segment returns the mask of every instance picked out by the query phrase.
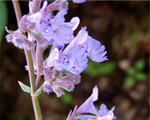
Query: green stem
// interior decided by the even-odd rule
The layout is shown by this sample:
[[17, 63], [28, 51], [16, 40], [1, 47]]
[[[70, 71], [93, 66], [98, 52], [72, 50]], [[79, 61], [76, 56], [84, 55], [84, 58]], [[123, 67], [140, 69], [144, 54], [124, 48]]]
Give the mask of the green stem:
[[33, 64], [32, 60], [31, 53], [30, 51], [25, 50], [25, 54], [27, 62], [29, 68], [28, 73], [29, 71], [29, 78], [31, 90], [31, 95], [33, 107], [36, 120], [42, 120], [42, 117], [39, 103], [38, 99], [39, 98], [33, 95], [35, 91], [35, 78]]
[[[31, 95], [33, 107], [36, 120], [42, 120], [42, 117], [39, 103], [38, 99], [39, 98], [33, 95], [36, 89], [35, 88], [35, 78], [33, 64], [31, 55], [31, 51], [29, 51], [25, 49], [24, 50], [25, 54], [28, 67], [28, 71], [30, 84], [31, 90]], [[19, 25], [19, 21], [21, 18], [22, 17], [20, 7], [18, 0], [12, 0], [14, 6], [15, 12], [16, 14], [17, 22]]]
[[17, 20], [18, 26], [19, 28], [19, 22], [22, 16], [20, 6], [18, 0], [12, 0], [15, 12]]

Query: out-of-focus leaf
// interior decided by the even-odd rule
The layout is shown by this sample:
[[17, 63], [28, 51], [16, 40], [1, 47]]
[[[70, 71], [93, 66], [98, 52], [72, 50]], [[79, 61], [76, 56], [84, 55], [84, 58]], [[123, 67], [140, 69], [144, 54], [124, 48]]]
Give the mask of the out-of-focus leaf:
[[5, 31], [5, 27], [7, 23], [7, 19], [8, 15], [7, 6], [5, 1], [2, 1], [0, 0], [0, 45], [3, 37], [3, 35]]
[[130, 76], [127, 76], [124, 81], [123, 84], [125, 87], [130, 87], [134, 86], [135, 82], [136, 83], [135, 79]]
[[141, 60], [136, 61], [134, 66], [135, 66], [136, 69], [140, 71], [142, 71], [144, 69], [145, 65], [145, 63], [143, 59], [139, 59]]
[[21, 88], [24, 92], [31, 93], [31, 88], [19, 81], [18, 82]]
[[23, 115], [19, 115], [14, 119], [17, 120], [26, 120], [26, 117]]
[[137, 39], [138, 35], [138, 33], [133, 31], [133, 32], [130, 33], [131, 40], [132, 39], [134, 40]]
[[62, 119], [65, 120], [68, 118], [66, 117], [64, 118]]
[[95, 106], [99, 111], [100, 107], [97, 103]]
[[133, 67], [129, 67], [127, 70], [127, 74], [133, 76], [136, 74], [136, 71]]
[[84, 72], [84, 73], [88, 74], [93, 77], [95, 77], [99, 75], [107, 75], [111, 73], [116, 67], [116, 63], [111, 61], [110, 61], [99, 63], [89, 60], [88, 65], [88, 66]]
[[148, 75], [144, 73], [137, 73], [136, 77], [135, 75], [136, 79], [136, 80], [140, 81], [144, 81], [148, 80]]
[[72, 93], [71, 93], [64, 91], [65, 92], [65, 96], [64, 94], [61, 98], [60, 96], [61, 101], [65, 104], [70, 104], [72, 102], [73, 98]]

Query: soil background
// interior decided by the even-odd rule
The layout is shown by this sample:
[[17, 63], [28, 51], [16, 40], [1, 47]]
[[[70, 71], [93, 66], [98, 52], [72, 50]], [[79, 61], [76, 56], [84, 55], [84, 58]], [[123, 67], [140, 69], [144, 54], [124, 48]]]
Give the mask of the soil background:
[[[116, 65], [115, 69], [111, 73], [107, 75], [100, 75], [95, 77], [91, 77], [91, 75], [84, 73], [86, 72], [81, 73], [82, 79], [81, 83], [77, 85], [72, 93], [73, 99], [69, 104], [66, 104], [53, 93], [50, 94], [44, 93], [39, 96], [39, 99], [43, 117], [43, 120], [64, 120], [68, 114], [70, 110], [73, 110], [76, 105], [80, 106], [90, 95], [92, 93], [92, 89], [96, 84], [99, 89], [99, 100], [94, 103], [98, 106], [102, 103], [106, 104], [109, 110], [114, 106], [116, 107], [114, 112], [117, 117], [117, 120], [150, 120], [149, 111], [149, 78], [145, 81], [137, 81], [134, 86], [130, 87], [125, 87], [123, 84], [125, 79], [127, 75], [126, 69], [134, 65], [137, 60], [141, 59], [145, 61], [145, 66], [143, 72], [149, 75], [149, 42], [149, 26], [150, 28], [149, 19], [149, 1], [114, 1], [110, 2], [106, 1], [88, 1], [82, 4], [77, 4], [70, 2], [68, 14], [65, 17], [68, 22], [72, 17], [77, 16], [80, 18], [80, 24], [78, 28], [75, 32], [75, 35], [79, 31], [81, 27], [86, 26], [89, 31], [89, 35], [96, 39], [100, 41], [104, 44], [106, 48], [109, 61], [115, 61]], [[18, 80], [23, 82], [24, 84], [29, 85], [28, 78], [28, 73], [25, 69], [26, 62], [23, 50], [18, 49], [11, 44], [6, 42], [5, 37], [6, 33], [5, 32], [0, 48], [0, 54], [1, 52], [0, 60], [1, 64], [0, 65], [0, 120], [34, 120], [34, 115], [30, 95], [26, 93], [21, 90], [18, 84]], [[7, 1], [8, 13], [8, 29], [12, 30], [16, 30], [17, 28], [16, 20], [14, 11], [13, 6], [11, 1]], [[20, 1], [21, 10], [23, 15], [28, 13], [28, 1]]]

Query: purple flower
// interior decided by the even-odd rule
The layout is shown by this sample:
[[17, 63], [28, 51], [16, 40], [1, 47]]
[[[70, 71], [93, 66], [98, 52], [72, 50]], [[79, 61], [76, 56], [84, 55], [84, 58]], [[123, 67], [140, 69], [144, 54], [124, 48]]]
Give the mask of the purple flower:
[[45, 12], [48, 2], [46, 1], [44, 1], [42, 8], [37, 12], [33, 14], [28, 14], [30, 15], [26, 16], [26, 21], [30, 22], [31, 23], [35, 23], [35, 30], [39, 32], [44, 32], [49, 31], [50, 28], [49, 27], [51, 24], [51, 14]]
[[[50, 70], [50, 69], [45, 67], [43, 71], [44, 71], [44, 75], [45, 81], [43, 85], [43, 91], [48, 93], [53, 91], [54, 92], [56, 93], [57, 97], [61, 97], [64, 93], [65, 94], [61, 88], [62, 88], [68, 91], [69, 92], [70, 92], [74, 89], [74, 85], [77, 84], [81, 83], [80, 82], [80, 77], [81, 79], [80, 75], [76, 74], [72, 74], [65, 71], [61, 72], [59, 72], [54, 69]], [[57, 71], [57, 76], [56, 74]]]
[[45, 61], [48, 67], [50, 67], [54, 66], [56, 70], [60, 71], [62, 70], [66, 70], [71, 72], [75, 74], [79, 74], [80, 73], [84, 70], [86, 69], [88, 60], [87, 57], [87, 56], [84, 49], [79, 48], [76, 44], [81, 44], [86, 40], [87, 36], [88, 35], [86, 31], [82, 31], [82, 29], [78, 34], [76, 38], [74, 38], [74, 40], [65, 48], [63, 52], [59, 51], [60, 50], [56, 47], [54, 47], [54, 48], [50, 54], [50, 55]]
[[85, 50], [87, 54], [93, 61], [97, 62], [101, 62], [107, 60], [108, 60], [106, 55], [107, 51], [105, 51], [105, 46], [103, 45], [101, 45], [101, 43], [90, 36], [88, 36], [87, 40], [81, 45]]
[[93, 102], [97, 100], [98, 98], [98, 89], [96, 85], [93, 89], [93, 93], [91, 95], [79, 108], [74, 110], [71, 115], [71, 113], [70, 113], [67, 119], [68, 120], [75, 120], [79, 119], [84, 120], [96, 120], [94, 119], [99, 120], [114, 120], [117, 118], [114, 115], [113, 110], [114, 112], [115, 107], [114, 107], [109, 111], [105, 105], [103, 103], [101, 106], [99, 110], [98, 111], [96, 107], [95, 107]]
[[62, 70], [66, 70], [71, 72], [75, 74], [78, 74], [82, 72], [86, 69], [88, 60], [87, 57], [90, 57], [93, 61], [100, 62], [101, 62], [108, 59], [107, 58], [105, 55], [106, 54], [105, 47], [101, 45], [99, 41], [97, 41], [89, 36], [88, 37], [88, 32], [86, 31], [86, 27], [85, 27], [81, 29], [77, 35], [73, 40], [65, 49], [60, 51], [57, 47], [54, 47], [51, 52], [48, 58], [45, 60], [47, 64], [47, 66], [51, 67], [54, 66], [56, 70], [60, 71]]
[[70, 51], [70, 48], [75, 46], [79, 48], [77, 49], [81, 49], [79, 50], [83, 49], [84, 50], [86, 55], [92, 59], [93, 61], [97, 62], [101, 62], [107, 60], [108, 60], [106, 55], [107, 51], [103, 51], [105, 50], [105, 46], [103, 45], [101, 45], [101, 43], [90, 36], [88, 36], [88, 34], [86, 30], [86, 27], [83, 27], [79, 32], [77, 36], [69, 45], [64, 51], [66, 52]]
[[57, 42], [57, 44], [62, 45], [70, 43], [73, 39], [74, 37], [73, 33], [74, 31], [77, 27], [80, 21], [78, 17], [76, 17], [72, 18], [70, 22], [65, 22], [65, 18], [64, 17], [67, 13], [66, 9], [63, 9], [61, 10], [54, 16], [49, 13], [46, 13], [47, 1], [44, 1], [43, 7], [39, 10], [39, 12], [26, 16], [26, 21], [30, 23], [31, 24], [35, 23], [35, 27], [30, 30], [38, 32], [42, 34], [44, 38], [48, 40], [48, 44], [54, 44], [52, 43]]
[[6, 36], [7, 42], [11, 42], [12, 43], [17, 47], [21, 49], [25, 49], [30, 50], [33, 45], [28, 39], [25, 35], [24, 36], [22, 31], [18, 29], [19, 30], [17, 30], [12, 33], [11, 33]]

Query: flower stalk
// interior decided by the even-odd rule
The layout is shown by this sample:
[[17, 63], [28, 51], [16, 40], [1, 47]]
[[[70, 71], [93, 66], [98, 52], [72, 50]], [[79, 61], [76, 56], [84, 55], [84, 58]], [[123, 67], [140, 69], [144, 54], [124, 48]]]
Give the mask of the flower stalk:
[[[35, 86], [35, 78], [33, 65], [32, 61], [31, 52], [28, 50], [24, 49], [25, 54], [28, 67], [29, 80], [31, 89], [31, 95], [33, 107], [34, 112], [36, 120], [42, 120], [42, 117], [39, 103], [38, 98], [37, 96], [34, 96], [34, 93], [36, 89]], [[19, 27], [19, 21], [21, 18], [22, 17], [20, 7], [18, 0], [12, 0], [14, 7], [17, 20], [17, 21]], [[36, 1], [35, 3], [37, 3]]]

